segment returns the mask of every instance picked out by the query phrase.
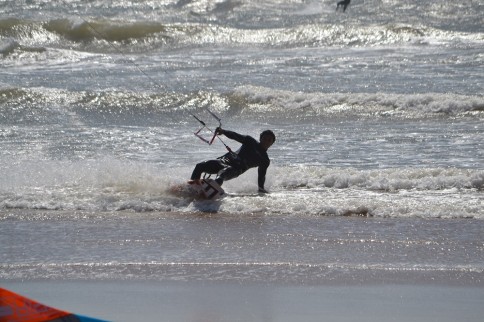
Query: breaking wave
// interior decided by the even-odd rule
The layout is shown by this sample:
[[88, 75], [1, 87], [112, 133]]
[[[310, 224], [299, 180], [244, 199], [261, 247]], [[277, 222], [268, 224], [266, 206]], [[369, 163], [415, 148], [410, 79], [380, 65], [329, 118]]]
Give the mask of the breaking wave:
[[238, 102], [248, 109], [263, 112], [269, 110], [276, 112], [290, 112], [307, 113], [311, 115], [378, 115], [382, 116], [415, 115], [423, 115], [442, 114], [455, 115], [466, 113], [484, 111], [484, 101], [482, 96], [432, 93], [417, 94], [361, 93], [301, 93], [250, 86], [238, 87], [231, 98], [234, 102]]
[[142, 162], [127, 162], [107, 158], [95, 161], [49, 161], [37, 162], [23, 161], [4, 166], [5, 177], [0, 188], [0, 209], [27, 209], [34, 210], [81, 211], [191, 212], [254, 213], [339, 216], [441, 217], [446, 218], [484, 218], [480, 200], [484, 186], [484, 171], [449, 168], [420, 169], [404, 168], [369, 170], [301, 166], [297, 167], [274, 167], [267, 184], [272, 193], [267, 197], [254, 195], [255, 173], [249, 172], [247, 181], [236, 180], [227, 182], [224, 186], [229, 196], [219, 202], [197, 201], [186, 196], [170, 193], [170, 187], [182, 184], [191, 170], [187, 168], [167, 168]]
[[302, 93], [250, 86], [244, 86], [235, 89], [232, 93], [219, 93], [199, 91], [191, 93], [144, 93], [113, 91], [92, 92], [88, 91], [75, 92], [42, 88], [8, 88], [0, 89], [0, 124], [47, 124], [68, 118], [73, 115], [87, 122], [93, 120], [103, 123], [107, 121], [115, 123], [143, 122], [148, 125], [153, 123], [153, 117], [167, 115], [178, 120], [189, 117], [192, 112], [209, 108], [218, 113], [244, 117], [258, 116], [271, 117], [289, 117], [299, 119], [319, 117], [341, 117], [354, 116], [377, 117], [401, 117], [466, 116], [482, 117], [484, 110], [484, 101], [483, 96], [433, 93], [408, 95], [381, 93]]
[[401, 190], [436, 190], [436, 191], [448, 189], [469, 189], [484, 190], [484, 171], [478, 170], [469, 170], [450, 168], [397, 169], [366, 170], [326, 168], [316, 167], [301, 166], [284, 170], [288, 175], [277, 180], [279, 186], [290, 189], [311, 188], [329, 188], [344, 189], [349, 188], [393, 192]]
[[[483, 40], [481, 34], [445, 31], [422, 26], [412, 26], [395, 24], [376, 26], [354, 26], [350, 27], [340, 24], [328, 24], [320, 23], [299, 25], [283, 28], [264, 28], [260, 29], [231, 27], [208, 23], [173, 23], [169, 24], [153, 21], [132, 21], [97, 19], [55, 19], [39, 21], [9, 18], [11, 19], [0, 19], [0, 37], [12, 39], [23, 46], [21, 48], [35, 47], [72, 48], [96, 52], [112, 52], [118, 50], [129, 52], [141, 52], [152, 49], [176, 47], [224, 45], [243, 46], [250, 45], [288, 48], [317, 46], [332, 47], [348, 46], [353, 47], [366, 47], [413, 43], [418, 44], [425, 44], [430, 41], [454, 46]], [[4, 55], [9, 51], [0, 46]], [[118, 48], [113, 48], [111, 43], [117, 44]]]

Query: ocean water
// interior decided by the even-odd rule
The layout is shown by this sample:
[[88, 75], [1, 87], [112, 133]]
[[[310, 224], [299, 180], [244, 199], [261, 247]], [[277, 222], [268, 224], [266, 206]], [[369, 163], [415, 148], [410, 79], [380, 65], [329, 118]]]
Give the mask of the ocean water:
[[[271, 0], [267, 1], [144, 0], [136, 1], [28, 1], [0, 1], [0, 279], [13, 280], [45, 279], [119, 279], [281, 281], [299, 283], [345, 281], [420, 280], [484, 285], [484, 36], [482, 0], [462, 2], [440, 1], [354, 0], [345, 13], [335, 11], [336, 1]], [[170, 193], [170, 188], [188, 180], [195, 163], [222, 155], [225, 147], [218, 141], [209, 146], [193, 135], [200, 125], [191, 114], [203, 119], [212, 130], [219, 124], [206, 109], [221, 117], [222, 127], [256, 137], [263, 130], [272, 128], [278, 139], [268, 152], [272, 162], [265, 182], [270, 195], [257, 195], [257, 172], [253, 170], [223, 185], [229, 196], [213, 203]], [[238, 143], [224, 139], [235, 150]]]

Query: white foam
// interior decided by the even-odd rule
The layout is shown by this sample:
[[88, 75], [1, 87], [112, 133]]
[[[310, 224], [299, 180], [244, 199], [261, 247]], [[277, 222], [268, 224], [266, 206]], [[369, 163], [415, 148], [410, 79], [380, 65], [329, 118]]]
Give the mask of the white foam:
[[232, 95], [247, 102], [246, 110], [260, 112], [275, 112], [289, 113], [297, 111], [301, 115], [307, 114], [312, 115], [333, 115], [337, 114], [346, 115], [350, 114], [359, 115], [391, 115], [396, 116], [401, 115], [458, 114], [470, 112], [484, 112], [484, 101], [481, 95], [462, 95], [450, 93], [446, 94], [438, 93], [414, 94], [368, 93], [301, 93], [254, 86], [243, 86], [237, 88]]
[[170, 187], [184, 183], [191, 169], [187, 168], [168, 169], [143, 162], [123, 161], [106, 158], [102, 160], [70, 162], [63, 161], [21, 162], [11, 164], [6, 171], [7, 175], [0, 186], [0, 208], [112, 211], [137, 211], [224, 212], [234, 214], [258, 213], [304, 215], [358, 216], [433, 217], [465, 217], [484, 218], [481, 196], [484, 183], [484, 171], [440, 168], [432, 169], [405, 169], [363, 170], [300, 166], [296, 167], [270, 167], [266, 188], [273, 192], [268, 195], [257, 195], [257, 171], [251, 170], [241, 177], [225, 183], [224, 188], [230, 197], [214, 202], [199, 201], [183, 196], [169, 194]]
[[15, 50], [15, 49], [20, 47], [20, 45], [16, 40], [9, 38], [11, 39], [2, 39], [0, 43], [0, 54], [1, 54], [5, 56], [9, 54]]
[[361, 170], [349, 168], [332, 168], [305, 166], [277, 169], [276, 185], [281, 187], [292, 189], [300, 187], [311, 188], [351, 188], [366, 189], [374, 191], [387, 191], [392, 192], [400, 190], [424, 190], [461, 189], [475, 189], [479, 190], [484, 188], [484, 171], [452, 168], [401, 168], [370, 170]]

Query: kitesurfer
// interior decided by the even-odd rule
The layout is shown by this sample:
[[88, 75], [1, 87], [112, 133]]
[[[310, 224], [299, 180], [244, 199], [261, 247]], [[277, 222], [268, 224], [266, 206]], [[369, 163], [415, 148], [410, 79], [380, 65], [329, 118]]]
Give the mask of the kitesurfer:
[[218, 174], [215, 180], [221, 186], [225, 180], [229, 180], [237, 177], [246, 171], [251, 168], [258, 167], [258, 190], [262, 193], [267, 193], [264, 187], [267, 168], [269, 167], [270, 161], [267, 151], [275, 141], [275, 134], [270, 130], [263, 131], [260, 135], [260, 142], [257, 142], [253, 137], [246, 135], [242, 135], [232, 131], [224, 130], [219, 127], [215, 130], [216, 135], [223, 135], [242, 144], [241, 148], [236, 152], [230, 152], [214, 160], [210, 160], [199, 163], [196, 165], [191, 177], [190, 184], [200, 184], [200, 180], [202, 173], [213, 174]]
[[350, 3], [351, 0], [342, 0], [337, 3], [337, 7], [336, 10], [338, 10], [340, 6], [343, 7], [343, 11], [344, 13]]

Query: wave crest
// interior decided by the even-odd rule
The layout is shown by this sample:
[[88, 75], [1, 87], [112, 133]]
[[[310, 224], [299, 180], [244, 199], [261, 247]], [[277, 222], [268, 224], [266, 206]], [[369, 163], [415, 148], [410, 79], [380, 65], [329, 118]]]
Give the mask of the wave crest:
[[193, 22], [165, 24], [161, 22], [141, 20], [122, 20], [94, 19], [86, 20], [81, 18], [71, 19], [64, 18], [45, 21], [10, 19], [0, 19], [0, 35], [4, 37], [10, 37], [19, 42], [39, 46], [53, 45], [63, 48], [70, 48], [73, 44], [83, 45], [87, 42], [94, 42], [95, 50], [107, 50], [104, 42], [116, 42], [121, 44], [125, 50], [144, 51], [146, 47], [155, 48], [162, 46], [192, 46], [231, 45], [235, 46], [246, 45], [291, 48], [305, 46], [344, 47], [378, 46], [413, 43], [424, 44], [431, 40], [456, 45], [460, 39], [465, 42], [482, 41], [482, 35], [457, 32], [446, 31], [423, 26], [395, 25], [371, 25], [367, 26], [317, 23], [311, 24], [303, 24], [281, 28], [248, 28], [208, 23], [197, 23]]
[[417, 116], [437, 114], [444, 114], [453, 115], [477, 112], [484, 112], [484, 99], [480, 96], [436, 93], [416, 94], [360, 93], [302, 93], [251, 86], [244, 86], [236, 89], [230, 99], [234, 105], [243, 106], [248, 110], [264, 112], [270, 111], [287, 114], [297, 112], [301, 115], [313, 116], [318, 115], [356, 115], [389, 116]]
[[294, 168], [284, 168], [285, 175], [278, 176], [277, 185], [289, 189], [312, 188], [328, 188], [345, 189], [350, 188], [365, 189], [375, 191], [384, 191], [393, 192], [401, 190], [427, 190], [436, 191], [448, 189], [469, 189], [484, 190], [484, 171], [476, 170], [470, 170], [451, 168], [447, 169], [443, 168], [401, 169], [369, 170], [343, 169], [301, 166]]
[[59, 19], [50, 21], [45, 24], [45, 29], [49, 31], [54, 32], [72, 41], [86, 41], [94, 39], [103, 39], [109, 41], [124, 41], [130, 39], [144, 38], [156, 33], [161, 33], [166, 31], [165, 25], [153, 22], [132, 22], [110, 21], [95, 21], [89, 22], [84, 20], [80, 23], [76, 23], [68, 19]]
[[156, 93], [105, 91], [98, 92], [88, 91], [75, 92], [42, 88], [0, 88], [0, 122], [15, 124], [28, 122], [41, 123], [48, 123], [52, 120], [69, 115], [74, 111], [86, 119], [95, 118], [99, 121], [108, 120], [114, 123], [141, 120], [151, 125], [153, 117], [169, 114], [175, 119], [190, 117], [190, 113], [208, 108], [222, 115], [249, 117], [261, 117], [302, 119], [318, 117], [332, 117], [336, 118], [352, 116], [365, 117], [382, 117], [409, 118], [455, 116], [483, 117], [484, 101], [482, 96], [433, 93], [408, 95], [400, 94], [376, 93], [304, 93], [249, 86], [244, 86], [236, 89], [231, 93], [203, 92], [182, 93], [164, 92]]

